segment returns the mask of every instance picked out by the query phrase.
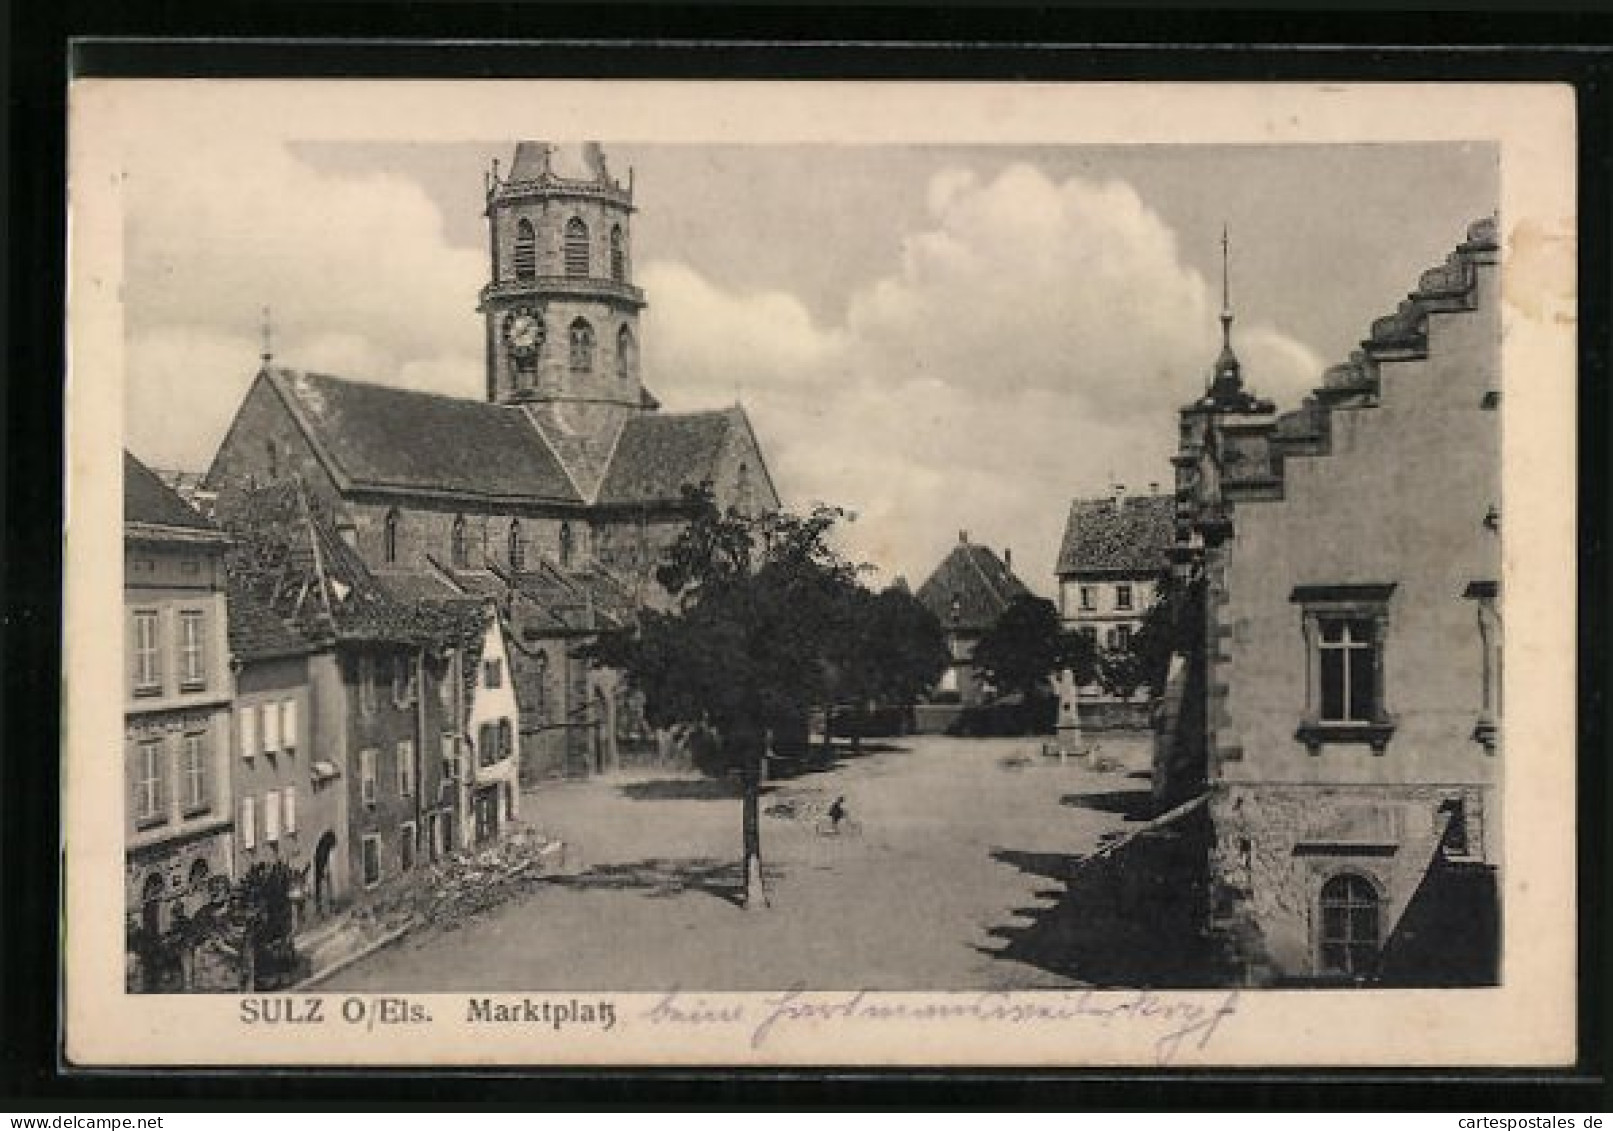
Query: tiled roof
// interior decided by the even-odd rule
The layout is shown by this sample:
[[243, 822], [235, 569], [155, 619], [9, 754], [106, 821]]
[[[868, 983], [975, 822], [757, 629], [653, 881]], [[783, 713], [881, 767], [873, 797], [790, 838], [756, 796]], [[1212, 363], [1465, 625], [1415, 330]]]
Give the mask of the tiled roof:
[[278, 615], [265, 599], [257, 595], [239, 574], [232, 571], [227, 589], [229, 646], [233, 655], [245, 663], [305, 654], [317, 647], [307, 636]]
[[621, 627], [632, 617], [635, 607], [630, 592], [611, 575], [597, 568], [564, 571], [541, 559], [536, 568], [512, 576], [513, 585], [527, 601], [523, 627], [546, 629], [555, 632], [585, 632]]
[[316, 445], [348, 480], [359, 486], [448, 493], [486, 498], [582, 502], [553, 452], [517, 408], [278, 368], [265, 372], [286, 399]]
[[1124, 499], [1118, 507], [1112, 497], [1075, 500], [1072, 504], [1057, 565], [1059, 575], [1090, 572], [1153, 574], [1167, 565], [1167, 553], [1174, 540], [1174, 497], [1167, 495], [1149, 495]]
[[735, 425], [735, 409], [672, 415], [650, 414], [630, 418], [624, 427], [597, 497], [599, 504], [626, 505], [681, 501], [683, 486], [697, 487], [713, 478], [724, 442]]
[[207, 518], [187, 504], [176, 492], [162, 482], [159, 477], [131, 453], [124, 451], [124, 522], [216, 533], [217, 529]]
[[915, 598], [939, 619], [944, 628], [984, 631], [992, 627], [1012, 602], [1029, 591], [1001, 558], [985, 546], [960, 541], [918, 590]]

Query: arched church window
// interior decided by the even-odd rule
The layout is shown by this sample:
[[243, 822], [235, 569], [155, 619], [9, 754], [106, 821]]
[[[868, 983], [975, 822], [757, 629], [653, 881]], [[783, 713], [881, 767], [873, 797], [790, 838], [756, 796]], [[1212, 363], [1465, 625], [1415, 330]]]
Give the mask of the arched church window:
[[524, 536], [518, 519], [512, 519], [509, 530], [508, 543], [508, 559], [511, 569], [518, 572], [524, 569], [524, 564], [526, 545]]
[[383, 558], [386, 564], [392, 564], [397, 561], [398, 553], [398, 541], [399, 513], [394, 507], [385, 516], [383, 527]]
[[626, 266], [624, 242], [621, 226], [617, 225], [612, 228], [610, 236], [610, 253], [611, 275], [612, 279], [619, 282], [626, 282]]
[[573, 565], [574, 547], [574, 535], [569, 522], [562, 522], [559, 532], [559, 561], [562, 568], [569, 569]]
[[268, 439], [266, 443], [266, 449], [268, 473], [269, 480], [275, 480], [279, 478], [279, 455], [277, 445], [273, 439]]
[[617, 376], [623, 380], [630, 379], [635, 373], [637, 366], [636, 343], [630, 327], [624, 324], [619, 329], [617, 335], [616, 364]]
[[586, 319], [578, 318], [570, 325], [570, 369], [575, 372], [591, 372], [593, 367], [593, 358], [595, 346], [595, 336], [593, 328]]
[[514, 264], [516, 279], [521, 280], [530, 280], [536, 278], [536, 241], [534, 227], [528, 219], [523, 218], [518, 221], [514, 251]]
[[468, 564], [468, 552], [465, 520], [463, 515], [457, 515], [454, 520], [452, 528], [450, 553], [452, 566], [458, 568], [465, 568]]
[[573, 217], [566, 223], [564, 243], [564, 263], [566, 276], [585, 277], [589, 274], [589, 234], [587, 226], [579, 217]]

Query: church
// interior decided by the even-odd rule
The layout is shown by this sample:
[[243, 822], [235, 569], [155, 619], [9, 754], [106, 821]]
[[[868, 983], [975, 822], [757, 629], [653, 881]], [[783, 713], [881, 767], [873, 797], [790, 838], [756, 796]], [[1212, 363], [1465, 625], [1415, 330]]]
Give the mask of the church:
[[410, 601], [455, 601], [478, 595], [497, 601], [511, 629], [511, 666], [521, 707], [522, 771], [525, 779], [609, 770], [631, 743], [648, 739], [612, 673], [594, 671], [574, 652], [593, 635], [664, 599], [653, 570], [691, 515], [686, 489], [709, 485], [720, 507], [755, 515], [781, 504], [744, 408], [666, 413], [643, 381], [639, 320], [647, 299], [633, 280], [634, 183], [613, 177], [601, 146], [522, 141], [506, 173], [496, 160], [485, 176], [489, 279], [478, 295], [485, 339], [485, 401], [450, 397], [281, 367], [266, 356], [203, 481], [225, 519], [249, 491], [292, 477], [317, 497], [342, 537], [393, 596]]

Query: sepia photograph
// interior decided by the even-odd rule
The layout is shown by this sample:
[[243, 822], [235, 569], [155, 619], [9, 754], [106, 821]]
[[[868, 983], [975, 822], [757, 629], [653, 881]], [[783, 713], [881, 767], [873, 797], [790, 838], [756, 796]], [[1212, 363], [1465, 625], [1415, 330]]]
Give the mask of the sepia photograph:
[[[356, 84], [101, 81], [75, 91], [71, 297], [69, 687], [67, 893], [69, 1040], [93, 1060], [308, 1060], [364, 1034], [381, 1061], [1008, 1063], [1540, 1063], [1573, 1058], [1573, 820], [1547, 836], [1538, 815], [1572, 809], [1572, 685], [1541, 645], [1572, 645], [1573, 214], [1571, 99], [1401, 88], [1033, 89], [751, 85], [748, 116], [720, 84]], [[1398, 1023], [1429, 1039], [1416, 1050], [1382, 1037]], [[928, 96], [956, 112], [939, 127], [922, 113]]]

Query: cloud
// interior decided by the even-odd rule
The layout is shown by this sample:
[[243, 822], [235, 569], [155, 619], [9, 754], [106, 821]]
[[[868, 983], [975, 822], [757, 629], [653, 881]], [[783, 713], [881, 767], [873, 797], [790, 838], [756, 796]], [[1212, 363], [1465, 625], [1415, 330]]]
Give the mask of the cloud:
[[[1036, 589], [1051, 590], [1053, 565], [1070, 497], [1107, 490], [1112, 477], [1139, 491], [1153, 481], [1168, 491], [1176, 409], [1197, 394], [1220, 345], [1215, 299], [1202, 276], [1182, 264], [1173, 231], [1123, 181], [1052, 180], [1031, 166], [1015, 165], [984, 181], [964, 169], [937, 172], [928, 187], [929, 225], [906, 238], [900, 270], [850, 293], [842, 325], [815, 325], [802, 304], [786, 295], [736, 295], [680, 264], [652, 264], [643, 275], [655, 305], [644, 356], [670, 405], [729, 403], [739, 388], [770, 455], [776, 479], [795, 502], [823, 499], [851, 507], [860, 515], [848, 538], [852, 551], [918, 584], [964, 528], [975, 541], [1014, 548], [1016, 571]], [[1237, 328], [1234, 341], [1256, 390], [1291, 405], [1318, 381], [1321, 365], [1310, 349], [1268, 325]]]
[[[637, 274], [651, 301], [641, 336], [647, 382], [671, 411], [745, 402], [787, 503], [829, 501], [859, 513], [845, 540], [849, 552], [918, 584], [965, 528], [974, 540], [1014, 549], [1016, 573], [1046, 592], [1070, 497], [1107, 490], [1112, 476], [1137, 492], [1154, 480], [1169, 490], [1176, 409], [1199, 392], [1219, 345], [1217, 297], [1204, 278], [1183, 263], [1173, 230], [1124, 181], [1050, 177], [1022, 163], [987, 176], [952, 168], [933, 175], [924, 194], [928, 218], [905, 238], [899, 263], [887, 276], [848, 286], [842, 313], [826, 319], [784, 288], [741, 294], [683, 262], [644, 262]], [[128, 176], [129, 412], [131, 446], [154, 463], [205, 467], [257, 363], [259, 307], [273, 307], [277, 355], [296, 365], [469, 397], [482, 396], [481, 326], [472, 306], [485, 269], [482, 251], [447, 244], [438, 205], [403, 177], [317, 172], [285, 149], [244, 139], [202, 146], [182, 137], [133, 157]], [[1270, 325], [1238, 323], [1234, 340], [1254, 389], [1289, 406], [1318, 381], [1321, 366], [1309, 348]]]

